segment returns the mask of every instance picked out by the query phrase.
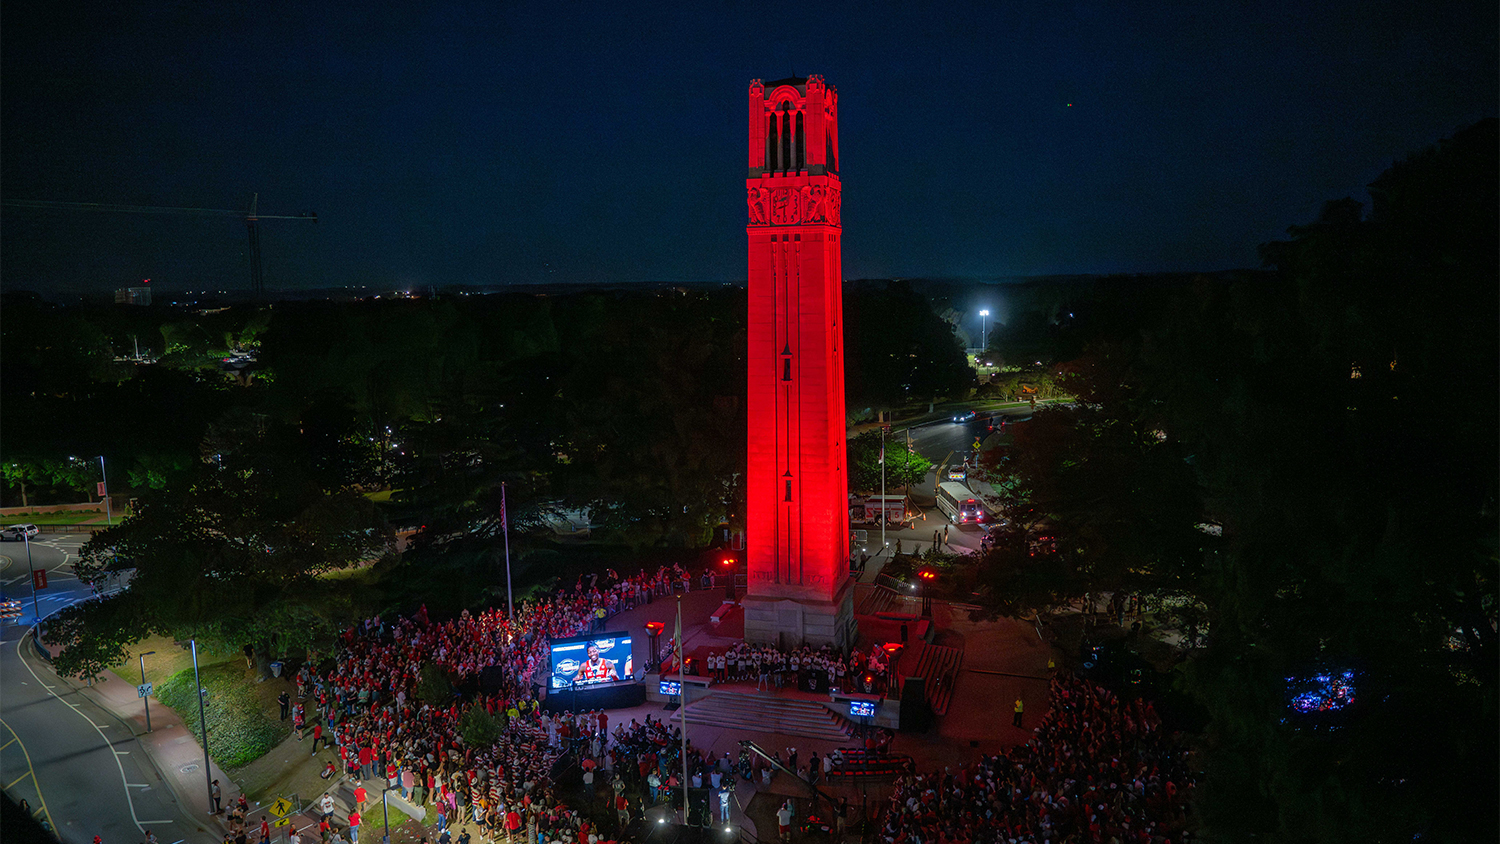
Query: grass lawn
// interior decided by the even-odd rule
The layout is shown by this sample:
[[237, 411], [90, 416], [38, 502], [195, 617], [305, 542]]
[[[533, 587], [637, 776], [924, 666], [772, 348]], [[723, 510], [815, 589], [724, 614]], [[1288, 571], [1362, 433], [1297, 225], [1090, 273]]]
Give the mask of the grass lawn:
[[[240, 654], [214, 654], [199, 650], [199, 669], [203, 687], [208, 689], [206, 713], [208, 724], [210, 754], [224, 767], [230, 769], [245, 765], [261, 757], [291, 733], [290, 721], [280, 722], [276, 696], [283, 690], [294, 691], [294, 685], [286, 678], [257, 683], [254, 669], [248, 669]], [[154, 683], [157, 700], [176, 711], [190, 731], [201, 740], [199, 714], [194, 695], [192, 654], [164, 637], [152, 637], [137, 645], [136, 653], [157, 652], [144, 657], [147, 681]], [[134, 685], [140, 682], [140, 660], [129, 660], [112, 668], [112, 672]]]
[[[192, 656], [190, 650], [178, 647], [169, 637], [153, 636], [142, 641], [133, 649], [135, 654], [143, 654], [152, 650], [156, 653], [143, 657], [147, 681], [159, 685], [180, 671], [192, 669]], [[121, 664], [110, 669], [115, 674], [133, 685], [140, 684], [140, 659], [132, 658]], [[199, 669], [232, 660], [243, 666], [243, 657], [237, 654], [211, 654], [199, 648]], [[192, 714], [196, 721], [196, 711]]]
[[41, 513], [29, 513], [17, 514], [3, 517], [5, 525], [25, 523], [35, 524], [39, 526], [54, 525], [71, 525], [89, 521], [96, 518], [103, 519], [106, 515], [101, 509], [96, 511], [65, 511]]

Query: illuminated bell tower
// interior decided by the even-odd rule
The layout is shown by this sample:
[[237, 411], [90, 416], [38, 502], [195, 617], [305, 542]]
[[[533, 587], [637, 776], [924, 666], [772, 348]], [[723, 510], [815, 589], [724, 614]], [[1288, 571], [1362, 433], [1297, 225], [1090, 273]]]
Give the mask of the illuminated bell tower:
[[748, 369], [747, 541], [748, 588], [745, 603], [745, 639], [753, 643], [847, 645], [854, 639], [853, 582], [848, 575], [849, 543], [842, 332], [841, 197], [836, 93], [820, 76], [750, 83], [747, 200], [749, 314]]

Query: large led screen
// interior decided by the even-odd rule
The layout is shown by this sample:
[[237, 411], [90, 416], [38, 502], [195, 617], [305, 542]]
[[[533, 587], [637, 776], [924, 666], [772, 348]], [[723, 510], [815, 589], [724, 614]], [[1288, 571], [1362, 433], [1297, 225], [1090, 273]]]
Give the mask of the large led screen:
[[627, 632], [608, 632], [591, 636], [551, 640], [551, 667], [550, 688], [555, 690], [617, 682], [633, 680], [633, 663], [632, 640]]

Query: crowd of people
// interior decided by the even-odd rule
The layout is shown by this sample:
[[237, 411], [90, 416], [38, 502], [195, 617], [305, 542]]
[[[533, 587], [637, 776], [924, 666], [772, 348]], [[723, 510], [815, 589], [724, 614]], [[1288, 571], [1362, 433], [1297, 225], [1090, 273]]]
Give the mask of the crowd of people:
[[[359, 844], [358, 817], [387, 784], [413, 804], [426, 807], [439, 837], [462, 821], [483, 842], [603, 844], [653, 804], [680, 801], [684, 767], [681, 728], [649, 718], [612, 725], [605, 711], [545, 713], [537, 701], [549, 667], [548, 640], [599, 631], [609, 616], [685, 587], [687, 576], [676, 566], [652, 574], [587, 576], [566, 592], [520, 604], [514, 618], [493, 609], [439, 623], [428, 619], [425, 608], [407, 618], [372, 618], [343, 633], [337, 653], [321, 673], [308, 664], [296, 674], [296, 706], [282, 709], [314, 743], [330, 743], [337, 758], [325, 775], [346, 774], [357, 788], [348, 824], [339, 830], [327, 805], [318, 832], [324, 842]], [[905, 774], [897, 782], [880, 831], [885, 844], [1037, 844], [1077, 841], [1092, 844], [1181, 844], [1192, 783], [1179, 748], [1163, 731], [1149, 702], [1123, 699], [1084, 678], [1061, 671], [1052, 678], [1051, 707], [1027, 744], [952, 771]], [[888, 655], [878, 646], [848, 654], [805, 647], [788, 651], [742, 643], [710, 655], [709, 666], [718, 679], [780, 686], [812, 672], [825, 672], [830, 686], [880, 693], [890, 668]], [[685, 784], [709, 789], [709, 814], [726, 822], [737, 781], [769, 782], [772, 766], [748, 755], [715, 757], [687, 743]], [[467, 692], [450, 700], [419, 700], [425, 664], [437, 664]], [[569, 753], [581, 769], [585, 792], [570, 808], [551, 779], [556, 761]], [[788, 748], [775, 759], [814, 783], [824, 778], [837, 762]], [[476, 708], [506, 724], [497, 738], [473, 745], [464, 738]], [[255, 824], [235, 805], [234, 830], [252, 836]]]
[[[605, 713], [547, 715], [539, 710], [537, 695], [548, 664], [548, 640], [598, 631], [607, 617], [683, 587], [688, 579], [680, 567], [666, 565], [653, 574], [581, 578], [572, 591], [520, 604], [513, 619], [497, 608], [436, 624], [427, 617], [425, 606], [410, 618], [372, 618], [344, 632], [331, 667], [321, 673], [309, 663], [296, 674], [297, 703], [288, 709], [300, 738], [329, 743], [338, 755], [340, 769], [357, 784], [349, 824], [341, 831], [328, 822], [333, 810], [322, 813], [321, 837], [327, 842], [344, 833], [353, 844], [358, 842], [358, 813], [364, 809], [365, 781], [383, 782], [435, 815], [439, 835], [457, 821], [471, 822], [490, 840], [583, 842], [605, 840], [589, 819], [560, 800], [549, 777], [554, 763], [573, 738], [586, 742], [583, 752], [600, 758], [608, 742]], [[477, 688], [481, 673], [486, 673], [487, 690], [440, 702], [418, 700], [417, 689], [426, 663], [436, 664], [463, 686]], [[465, 742], [464, 725], [475, 707], [506, 723], [499, 739], [480, 747]], [[592, 786], [592, 763], [584, 781]], [[496, 688], [492, 668], [501, 668]]]
[[890, 657], [878, 643], [863, 651], [855, 647], [846, 657], [828, 645], [816, 649], [805, 645], [797, 649], [783, 650], [770, 645], [754, 645], [741, 641], [724, 651], [710, 652], [706, 659], [710, 673], [719, 682], [755, 682], [757, 689], [782, 688], [788, 684], [801, 687], [810, 675], [821, 677], [823, 686], [841, 690], [880, 694], [886, 691], [890, 667]]
[[1188, 839], [1186, 811], [1193, 785], [1183, 751], [1173, 736], [1165, 734], [1151, 704], [1140, 699], [1127, 701], [1085, 678], [1060, 671], [1051, 680], [1051, 707], [1029, 741], [1005, 754], [989, 756], [957, 769], [906, 775], [897, 780], [881, 831], [881, 840], [887, 844], [1041, 844], [1048, 842], [1088, 842], [1092, 844], [1179, 844]]

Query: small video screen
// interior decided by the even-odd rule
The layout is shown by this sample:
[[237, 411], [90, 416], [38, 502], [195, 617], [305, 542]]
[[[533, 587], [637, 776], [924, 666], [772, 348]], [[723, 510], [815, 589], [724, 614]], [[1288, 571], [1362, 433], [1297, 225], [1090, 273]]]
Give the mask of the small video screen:
[[677, 681], [671, 681], [663, 680], [659, 682], [659, 693], [663, 695], [672, 696], [679, 696], [681, 693], [681, 683]]
[[875, 702], [870, 700], [849, 700], [849, 712], [851, 717], [873, 717], [875, 714]]

